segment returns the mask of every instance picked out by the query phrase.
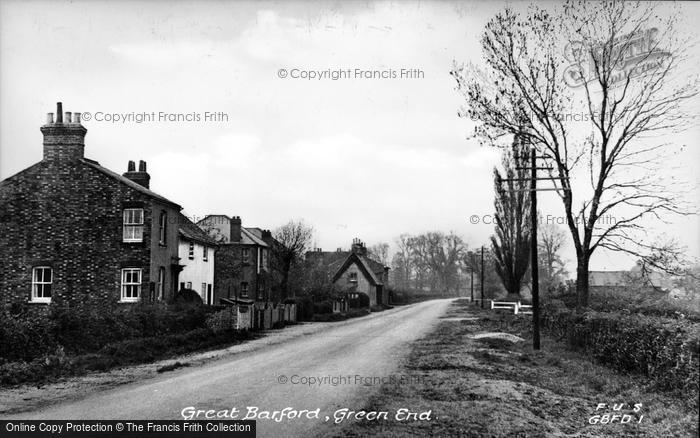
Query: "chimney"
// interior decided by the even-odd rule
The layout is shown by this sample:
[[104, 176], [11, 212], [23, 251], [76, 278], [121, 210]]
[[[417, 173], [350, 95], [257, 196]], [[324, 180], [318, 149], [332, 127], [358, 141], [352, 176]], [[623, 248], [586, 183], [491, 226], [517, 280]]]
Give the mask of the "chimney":
[[367, 254], [367, 250], [364, 243], [358, 238], [354, 238], [353, 241], [351, 249], [352, 252], [362, 256], [364, 256]]
[[239, 216], [233, 216], [230, 221], [230, 242], [237, 243], [241, 241], [241, 235], [242, 221]]
[[61, 102], [57, 102], [56, 118], [54, 123], [54, 113], [48, 113], [46, 123], [40, 129], [43, 135], [43, 160], [50, 162], [58, 162], [82, 159], [84, 156], [84, 140], [87, 130], [80, 122], [80, 113], [75, 113], [65, 112], [65, 120]]
[[142, 160], [139, 161], [139, 168], [137, 172], [136, 169], [135, 162], [130, 160], [128, 163], [127, 172], [123, 174], [123, 176], [144, 187], [149, 189], [150, 179], [150, 175], [147, 173], [146, 162]]

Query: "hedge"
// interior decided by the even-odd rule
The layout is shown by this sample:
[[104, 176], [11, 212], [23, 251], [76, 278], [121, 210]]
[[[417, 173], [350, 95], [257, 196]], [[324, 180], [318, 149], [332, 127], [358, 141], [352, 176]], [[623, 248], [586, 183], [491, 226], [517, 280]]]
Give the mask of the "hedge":
[[568, 308], [562, 303], [555, 300], [542, 308], [542, 326], [553, 335], [565, 341], [574, 349], [585, 352], [600, 362], [606, 364], [619, 371], [642, 374], [652, 379], [661, 389], [677, 391], [697, 400], [699, 380], [700, 325], [689, 321], [679, 320], [634, 314], [610, 313], [589, 310], [581, 313]]
[[134, 306], [81, 309], [71, 308], [52, 308], [47, 315], [31, 312], [15, 315], [6, 314], [0, 315], [0, 363], [12, 361], [31, 361], [46, 355], [51, 355], [60, 347], [69, 355], [83, 354], [97, 351], [109, 343], [152, 336], [164, 336], [188, 332], [206, 327], [207, 307], [199, 305], [182, 305], [168, 306], [156, 304], [140, 304]]

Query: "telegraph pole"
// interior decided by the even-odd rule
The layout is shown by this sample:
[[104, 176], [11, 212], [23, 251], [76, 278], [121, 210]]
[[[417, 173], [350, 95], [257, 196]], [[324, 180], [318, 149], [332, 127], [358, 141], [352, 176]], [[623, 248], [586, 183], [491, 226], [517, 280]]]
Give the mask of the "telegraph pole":
[[480, 280], [481, 298], [481, 307], [483, 310], [484, 306], [484, 247], [482, 244], [481, 251], [481, 276]]
[[540, 347], [539, 289], [538, 276], [538, 249], [537, 226], [537, 174], [536, 151], [533, 145], [531, 151], [531, 176], [530, 180], [531, 194], [531, 210], [530, 210], [532, 226], [531, 235], [531, 265], [532, 287], [533, 331], [533, 349], [539, 351]]
[[528, 170], [530, 174], [529, 178], [517, 178], [505, 179], [502, 181], [507, 181], [530, 182], [530, 188], [516, 191], [529, 191], [531, 204], [530, 206], [531, 224], [531, 266], [532, 296], [533, 338], [533, 349], [538, 351], [541, 347], [540, 342], [540, 316], [538, 258], [537, 213], [537, 191], [564, 191], [569, 189], [565, 187], [543, 188], [537, 188], [537, 180], [546, 180], [555, 181], [558, 179], [562, 180], [566, 178], [563, 176], [538, 178], [536, 170], [541, 169], [550, 171], [555, 170], [551, 167], [537, 167], [537, 158], [542, 158], [546, 159], [549, 157], [543, 156], [538, 157], [535, 145], [530, 145], [531, 153], [529, 166], [523, 167], [516, 167], [516, 170]]

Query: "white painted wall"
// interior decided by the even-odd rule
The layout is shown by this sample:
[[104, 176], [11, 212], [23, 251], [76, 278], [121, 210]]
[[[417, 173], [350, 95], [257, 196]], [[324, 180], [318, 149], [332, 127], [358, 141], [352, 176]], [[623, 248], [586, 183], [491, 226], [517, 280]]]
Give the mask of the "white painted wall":
[[192, 289], [199, 293], [204, 303], [207, 303], [206, 289], [202, 291], [202, 283], [212, 284], [212, 298], [214, 293], [214, 247], [208, 247], [208, 261], [204, 261], [203, 256], [204, 245], [194, 242], [194, 259], [189, 259], [189, 252], [190, 242], [180, 237], [178, 249], [178, 254], [180, 264], [185, 266], [179, 275], [179, 283], [183, 283], [192, 282]]

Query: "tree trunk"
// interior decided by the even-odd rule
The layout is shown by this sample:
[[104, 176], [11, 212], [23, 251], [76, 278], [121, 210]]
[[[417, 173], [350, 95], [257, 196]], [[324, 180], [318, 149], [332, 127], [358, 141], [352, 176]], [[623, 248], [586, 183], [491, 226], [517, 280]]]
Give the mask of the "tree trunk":
[[577, 295], [577, 306], [584, 308], [588, 306], [589, 298], [589, 257], [584, 255], [584, 256], [579, 257], [577, 265], [576, 291]]

